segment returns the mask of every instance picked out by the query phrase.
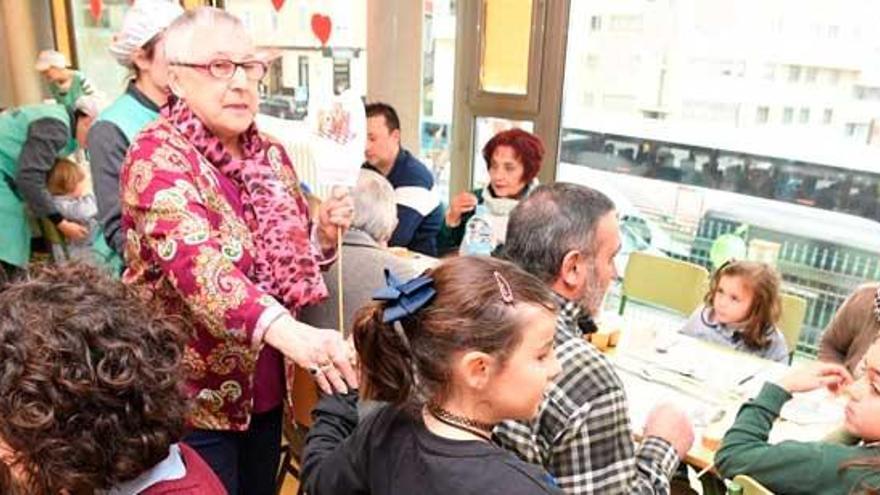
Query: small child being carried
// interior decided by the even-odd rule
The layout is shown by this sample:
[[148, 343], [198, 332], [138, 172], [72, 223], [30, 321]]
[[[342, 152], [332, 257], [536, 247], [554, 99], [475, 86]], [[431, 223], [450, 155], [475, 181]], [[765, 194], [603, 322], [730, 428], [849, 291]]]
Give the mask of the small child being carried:
[[[80, 224], [88, 228], [88, 234], [84, 239], [78, 240], [66, 239], [67, 257], [72, 260], [93, 261], [92, 247], [95, 235], [99, 232], [97, 218], [98, 213], [96, 199], [93, 193], [88, 190], [87, 178], [85, 173], [79, 165], [72, 161], [64, 158], [59, 158], [48, 174], [47, 188], [53, 197], [53, 201], [60, 214], [66, 219]], [[53, 246], [53, 250], [62, 249], [62, 246]]]

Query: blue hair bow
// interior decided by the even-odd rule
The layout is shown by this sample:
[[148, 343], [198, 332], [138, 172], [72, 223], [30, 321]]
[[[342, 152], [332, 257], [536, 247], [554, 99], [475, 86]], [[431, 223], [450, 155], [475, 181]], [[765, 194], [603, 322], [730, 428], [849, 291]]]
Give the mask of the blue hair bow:
[[414, 314], [429, 303], [436, 294], [431, 277], [424, 275], [414, 278], [406, 282], [401, 282], [386, 267], [385, 271], [386, 287], [378, 290], [373, 294], [373, 299], [386, 302], [383, 317], [383, 323], [391, 323]]

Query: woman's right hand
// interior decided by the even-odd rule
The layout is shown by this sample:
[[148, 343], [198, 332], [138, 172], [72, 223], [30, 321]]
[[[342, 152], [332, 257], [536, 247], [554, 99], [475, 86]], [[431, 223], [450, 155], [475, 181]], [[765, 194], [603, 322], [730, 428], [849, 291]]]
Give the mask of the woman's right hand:
[[299, 366], [311, 372], [320, 388], [326, 393], [345, 393], [358, 387], [357, 375], [352, 364], [350, 349], [340, 332], [334, 330], [315, 328], [297, 321], [290, 316], [283, 316], [270, 325], [265, 334], [264, 341], [277, 349]]
[[467, 212], [474, 210], [478, 203], [477, 197], [473, 194], [469, 192], [461, 192], [453, 198], [446, 213], [446, 217], [445, 219], [447, 227], [456, 227], [460, 224], [462, 215]]

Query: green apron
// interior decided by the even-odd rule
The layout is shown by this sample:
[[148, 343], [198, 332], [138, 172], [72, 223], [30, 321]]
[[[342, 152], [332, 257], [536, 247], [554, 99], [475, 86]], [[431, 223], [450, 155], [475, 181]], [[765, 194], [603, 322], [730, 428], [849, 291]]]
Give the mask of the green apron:
[[[61, 121], [66, 127], [70, 128], [70, 117], [64, 106], [55, 104], [39, 104], [14, 108], [0, 114], [0, 227], [0, 261], [19, 267], [25, 267], [30, 257], [30, 247], [31, 235], [25, 205], [15, 186], [15, 180], [18, 174], [19, 164], [18, 160], [28, 135], [28, 129], [33, 122], [41, 119], [50, 118]], [[76, 143], [72, 137], [63, 150], [58, 150], [58, 156], [67, 156], [77, 148]]]
[[[112, 123], [121, 130], [130, 145], [133, 142], [138, 133], [148, 124], [158, 117], [158, 112], [141, 104], [141, 103], [127, 92], [118, 98], [100, 114], [97, 120]], [[97, 260], [111, 270], [115, 275], [122, 272], [124, 265], [122, 253], [117, 253], [107, 242], [103, 233], [103, 229], [99, 229], [93, 244], [93, 251]], [[123, 164], [117, 164], [120, 168]]]

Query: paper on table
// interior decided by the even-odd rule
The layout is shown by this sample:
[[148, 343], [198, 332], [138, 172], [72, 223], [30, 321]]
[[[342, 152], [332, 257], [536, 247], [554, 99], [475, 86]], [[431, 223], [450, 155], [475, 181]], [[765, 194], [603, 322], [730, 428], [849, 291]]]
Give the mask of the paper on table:
[[321, 102], [310, 109], [307, 122], [313, 138], [312, 147], [315, 160], [318, 186], [332, 186], [336, 185], [353, 187], [357, 182], [359, 168], [363, 162], [366, 139], [366, 120], [363, 103], [357, 95], [350, 90]]

